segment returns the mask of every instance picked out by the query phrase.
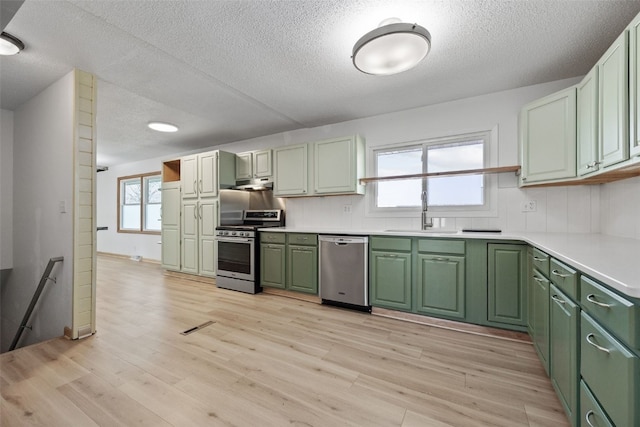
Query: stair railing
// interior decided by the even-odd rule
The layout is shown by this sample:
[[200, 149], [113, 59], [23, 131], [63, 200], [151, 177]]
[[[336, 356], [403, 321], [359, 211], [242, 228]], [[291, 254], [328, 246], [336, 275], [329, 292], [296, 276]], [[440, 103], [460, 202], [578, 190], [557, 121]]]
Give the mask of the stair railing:
[[50, 274], [54, 266], [57, 262], [62, 262], [64, 258], [62, 257], [57, 257], [55, 258], [51, 258], [48, 263], [33, 296], [12, 343], [9, 349], [10, 352], [15, 349], [25, 328], [32, 329], [32, 327], [26, 325], [42, 292], [47, 281], [50, 280], [56, 283], [56, 277], [50, 277]]

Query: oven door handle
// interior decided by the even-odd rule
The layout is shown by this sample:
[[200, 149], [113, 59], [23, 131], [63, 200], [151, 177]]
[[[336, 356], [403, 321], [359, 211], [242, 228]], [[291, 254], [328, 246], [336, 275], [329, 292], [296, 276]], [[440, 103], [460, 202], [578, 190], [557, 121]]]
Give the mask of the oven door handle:
[[254, 239], [248, 238], [235, 238], [221, 237], [217, 237], [217, 240], [221, 242], [241, 243], [251, 243], [255, 240]]

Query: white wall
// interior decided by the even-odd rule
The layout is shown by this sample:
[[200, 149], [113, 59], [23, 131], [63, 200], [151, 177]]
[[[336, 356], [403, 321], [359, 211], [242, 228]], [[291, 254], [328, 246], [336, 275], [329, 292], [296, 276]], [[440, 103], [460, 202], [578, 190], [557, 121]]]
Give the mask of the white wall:
[[14, 135], [13, 124], [14, 116], [12, 111], [4, 110], [0, 110], [0, 215], [0, 270], [8, 269], [13, 266], [13, 157]]
[[[493, 166], [518, 165], [518, 114], [524, 104], [577, 83], [578, 78], [553, 82], [389, 114], [314, 128], [288, 132], [217, 146], [210, 148], [238, 152], [295, 144], [358, 133], [365, 137], [368, 151], [377, 146], [497, 128], [498, 145]], [[500, 174], [498, 182], [498, 196], [496, 213], [482, 217], [461, 217], [440, 219], [437, 224], [446, 228], [487, 227], [510, 231], [598, 233], [629, 236], [629, 229], [636, 238], [640, 238], [640, 226], [632, 219], [640, 217], [640, 178], [607, 185], [554, 187], [535, 189], [518, 189], [515, 174]], [[286, 198], [287, 226], [299, 227], [382, 230], [387, 229], [420, 228], [420, 219], [418, 213], [413, 217], [385, 217], [366, 215], [367, 196]], [[109, 225], [109, 233], [99, 232], [97, 250], [129, 255], [137, 253], [152, 259], [160, 259], [160, 248], [155, 245], [158, 239], [141, 236], [111, 236], [115, 229], [116, 182], [117, 176], [159, 170], [162, 158], [110, 168], [109, 175], [98, 174], [98, 191], [99, 225]], [[521, 203], [526, 200], [536, 200], [537, 212], [521, 213]], [[351, 205], [352, 214], [343, 213], [344, 205]], [[635, 193], [631, 200], [624, 195], [628, 193]], [[108, 224], [101, 222], [100, 217], [108, 219]], [[105, 203], [108, 215], [103, 216]], [[372, 175], [369, 164], [367, 174]], [[179, 153], [174, 158], [187, 153]]]
[[[71, 326], [72, 316], [73, 227], [72, 215], [73, 189], [73, 122], [74, 76], [71, 72], [26, 103], [14, 112], [13, 247], [13, 270], [2, 290], [2, 351], [7, 349], [50, 258], [64, 256], [64, 262], [57, 265], [52, 275], [57, 278], [57, 282], [48, 282], [29, 323], [33, 329], [26, 330], [21, 341], [21, 346], [63, 335], [65, 326]], [[59, 213], [59, 204], [62, 200], [67, 205], [67, 213]]]
[[[118, 210], [117, 201], [118, 190], [117, 185], [118, 177], [161, 171], [162, 162], [174, 157], [163, 157], [110, 167], [109, 170], [97, 174], [96, 202], [97, 226], [107, 226], [108, 230], [97, 232], [97, 251], [102, 252], [129, 256], [138, 255], [147, 260], [161, 261], [161, 254], [160, 235], [139, 234], [131, 233], [118, 233], [117, 214]], [[98, 150], [100, 142], [98, 139]]]
[[[217, 147], [235, 152], [264, 147], [273, 147], [358, 133], [366, 138], [367, 151], [377, 146], [493, 129], [497, 127], [498, 143], [494, 166], [518, 165], [518, 114], [524, 104], [576, 83], [580, 79], [568, 79], [425, 107], [310, 129], [284, 133]], [[498, 228], [511, 231], [600, 232], [600, 191], [598, 186], [585, 186], [522, 190], [517, 187], [515, 174], [502, 174], [499, 179], [497, 208], [495, 214], [482, 217], [469, 217], [447, 218], [436, 222], [439, 226], [458, 229], [467, 227], [484, 228]], [[349, 229], [417, 229], [421, 226], [419, 212], [412, 218], [397, 216], [384, 217], [367, 215], [365, 210], [370, 192], [365, 196], [321, 197], [287, 199], [287, 225], [297, 227], [304, 226]], [[537, 212], [521, 213], [521, 203], [526, 200], [537, 200]], [[351, 205], [352, 214], [343, 214], [344, 205]], [[368, 177], [373, 173], [368, 161]]]

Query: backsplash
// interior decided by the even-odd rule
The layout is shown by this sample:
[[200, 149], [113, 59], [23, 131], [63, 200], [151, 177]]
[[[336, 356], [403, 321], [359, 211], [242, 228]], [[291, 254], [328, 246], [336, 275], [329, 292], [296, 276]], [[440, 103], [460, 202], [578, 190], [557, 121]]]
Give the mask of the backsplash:
[[603, 234], [640, 239], [640, 177], [633, 178], [602, 185], [600, 201], [601, 205], [600, 211], [601, 219], [601, 231]]
[[[515, 187], [498, 188], [498, 213], [497, 217], [451, 218], [435, 218], [435, 225], [448, 229], [477, 228], [496, 228], [508, 231], [598, 233], [601, 229], [601, 185], [592, 186], [576, 186], [523, 189]], [[393, 229], [419, 229], [421, 221], [419, 212], [413, 217], [374, 217], [365, 215], [366, 198], [362, 196], [341, 196], [339, 197], [318, 197], [294, 199], [287, 199], [287, 226], [296, 227], [305, 227], [378, 230]], [[536, 200], [537, 208], [535, 212], [522, 212], [522, 203], [527, 200]], [[638, 199], [636, 198], [636, 216], [638, 211]], [[614, 190], [616, 194], [622, 191]]]

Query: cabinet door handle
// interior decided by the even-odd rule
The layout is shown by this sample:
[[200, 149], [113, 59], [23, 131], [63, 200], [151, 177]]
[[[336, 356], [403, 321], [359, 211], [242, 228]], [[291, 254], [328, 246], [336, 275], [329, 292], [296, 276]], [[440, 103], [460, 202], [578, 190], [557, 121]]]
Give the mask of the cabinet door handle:
[[557, 297], [557, 295], [552, 295], [551, 298], [557, 303], [562, 305], [566, 304], [564, 303], [566, 302]]
[[610, 350], [606, 348], [599, 345], [592, 341], [592, 339], [594, 336], [594, 334], [593, 333], [589, 333], [586, 337], [586, 342], [599, 350], [608, 354], [610, 353]]
[[557, 269], [555, 269], [551, 271], [551, 275], [552, 274], [559, 277], [564, 278], [572, 276], [569, 274], [564, 274], [560, 273]]
[[199, 210], [199, 218], [202, 219], [203, 211], [203, 207], [204, 206], [200, 205]]
[[533, 258], [535, 261], [542, 262], [547, 261], [547, 259], [545, 258], [539, 258], [534, 256]]
[[595, 299], [595, 295], [593, 294], [589, 294], [586, 299], [587, 299], [587, 301], [591, 303], [604, 308], [608, 308], [612, 307], [612, 304], [608, 304], [600, 302], [596, 300]]
[[197, 180], [194, 180], [193, 187], [193, 192], [197, 194], [198, 190]]
[[441, 257], [437, 257], [433, 259], [436, 261], [443, 262], [447, 262], [451, 259], [447, 258]]
[[591, 423], [590, 418], [593, 414], [594, 416], [594, 412], [593, 410], [589, 410], [586, 414], [585, 416], [585, 420], [588, 426], [591, 427], [596, 427]]
[[397, 258], [399, 256], [396, 254], [388, 254], [385, 256], [393, 258]]
[[194, 219], [198, 219], [198, 207], [196, 206], [194, 210]]
[[544, 283], [549, 282], [546, 279], [540, 278], [536, 276], [533, 276], [533, 279], [538, 282], [540, 283]]
[[202, 185], [202, 180], [199, 180], [199, 193], [202, 193], [203, 183]]

